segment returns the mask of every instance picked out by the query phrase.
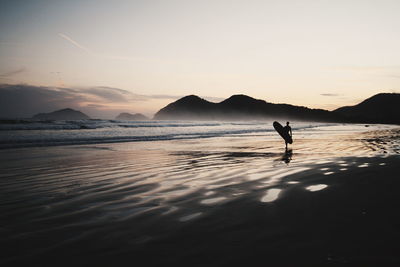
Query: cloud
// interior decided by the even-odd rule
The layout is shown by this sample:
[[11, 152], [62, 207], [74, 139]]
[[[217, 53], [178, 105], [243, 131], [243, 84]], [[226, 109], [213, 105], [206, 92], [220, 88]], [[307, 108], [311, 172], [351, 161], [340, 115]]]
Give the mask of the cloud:
[[65, 34], [61, 33], [58, 33], [58, 35], [72, 44], [76, 47], [90, 54], [94, 54], [91, 50], [80, 44], [76, 41], [71, 38]]
[[[36, 86], [24, 84], [10, 85], [12, 84], [0, 84], [0, 117], [5, 118], [26, 118], [31, 117], [35, 114], [45, 112], [49, 112], [60, 109], [67, 108], [71, 108], [79, 110], [94, 118], [114, 118], [119, 113], [123, 112], [144, 113], [149, 116], [154, 113], [167, 104], [182, 97], [175, 95], [146, 95], [136, 94], [129, 91], [117, 88], [103, 86], [72, 88]], [[202, 97], [206, 99], [220, 100], [221, 99], [208, 97]]]
[[[146, 97], [150, 97], [152, 99], [160, 99], [175, 100], [179, 99], [185, 96], [183, 95], [167, 95], [161, 94], [163, 95], [151, 95]], [[224, 98], [215, 97], [205, 96], [200, 96], [200, 97], [212, 102], [220, 102], [224, 100]]]
[[28, 85], [10, 85], [4, 84], [0, 86], [0, 111], [1, 117], [29, 117], [38, 112], [46, 112], [55, 110], [64, 107], [79, 108], [79, 103], [89, 101], [85, 96], [68, 89], [58, 88], [40, 87]]
[[144, 95], [136, 94], [126, 90], [115, 88], [102, 86], [79, 88], [74, 88], [35, 86], [24, 84], [13, 85], [7, 84], [0, 84], [0, 116], [3, 118], [25, 118], [30, 117], [37, 113], [44, 112], [50, 112], [58, 109], [69, 108], [80, 110], [93, 117], [112, 118], [119, 112], [142, 112], [150, 114], [158, 110], [164, 102], [159, 100], [164, 98], [167, 104], [168, 99], [175, 99], [179, 98], [178, 96], [156, 95]]
[[183, 96], [171, 95], [151, 95], [148, 97], [150, 97], [154, 99], [178, 99], [182, 97]]
[[399, 79], [400, 77], [400, 75], [387, 75], [387, 77], [395, 78]]
[[389, 65], [385, 66], [339, 66], [331, 68], [329, 69], [338, 70], [352, 71], [361, 72], [374, 72], [391, 71], [395, 71], [400, 69], [400, 65]]
[[7, 77], [16, 75], [22, 73], [26, 72], [26, 68], [25, 67], [21, 67], [21, 68], [16, 69], [0, 74], [0, 77]]
[[2, 73], [0, 73], [0, 80], [8, 81], [12, 81], [13, 79], [11, 77], [15, 76], [22, 73], [26, 72], [28, 70], [24, 67], [20, 67], [22, 68], [15, 69]]
[[332, 97], [336, 97], [340, 96], [340, 94], [330, 93], [323, 93], [319, 95], [323, 96]]
[[136, 98], [134, 94], [130, 92], [121, 89], [108, 87], [91, 87], [93, 88], [82, 89], [82, 93], [93, 95], [108, 101], [115, 102], [128, 102], [138, 100], [143, 100], [138, 97]]
[[73, 45], [81, 50], [82, 50], [91, 55], [100, 58], [110, 60], [114, 60], [131, 61], [135, 61], [142, 60], [144, 59], [128, 57], [124, 56], [108, 55], [101, 54], [97, 53], [73, 39], [69, 36], [63, 33], [58, 33], [59, 36], [67, 41]]

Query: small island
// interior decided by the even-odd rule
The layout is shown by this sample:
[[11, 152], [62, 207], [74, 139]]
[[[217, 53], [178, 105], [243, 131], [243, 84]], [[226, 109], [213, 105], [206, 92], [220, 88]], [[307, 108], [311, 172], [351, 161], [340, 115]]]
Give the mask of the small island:
[[127, 113], [121, 113], [114, 119], [119, 120], [123, 120], [138, 121], [149, 120], [149, 118], [144, 115], [140, 113], [133, 114]]
[[37, 114], [32, 117], [33, 120], [85, 120], [92, 119], [87, 115], [85, 114], [80, 111], [74, 110], [70, 108], [67, 108], [63, 109], [48, 113], [41, 113]]

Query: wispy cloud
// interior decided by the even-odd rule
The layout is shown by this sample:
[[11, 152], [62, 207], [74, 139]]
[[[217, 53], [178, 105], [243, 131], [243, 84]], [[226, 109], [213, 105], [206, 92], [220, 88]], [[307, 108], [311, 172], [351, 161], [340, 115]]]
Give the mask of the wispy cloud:
[[0, 116], [7, 117], [29, 117], [40, 112], [47, 112], [68, 107], [84, 111], [85, 113], [99, 117], [114, 118], [119, 112], [141, 112], [151, 114], [156, 111], [169, 102], [168, 99], [176, 99], [180, 96], [141, 95], [122, 89], [104, 86], [86, 87], [72, 87], [68, 88], [64, 87], [52, 87], [38, 86], [23, 84], [0, 84]]
[[[148, 95], [136, 94], [130, 91], [118, 88], [104, 86], [84, 87], [52, 87], [38, 86], [23, 84], [0, 84], [0, 116], [9, 117], [29, 117], [40, 112], [48, 112], [68, 107], [80, 110], [91, 116], [105, 118], [113, 118], [119, 113], [124, 112], [143, 113], [150, 115], [169, 103], [183, 97], [176, 95]], [[200, 96], [206, 99], [221, 100], [216, 98]]]
[[[185, 96], [186, 95], [168, 95], [163, 94], [159, 95], [154, 95], [144, 96], [153, 99], [163, 99], [172, 100], [176, 100]], [[212, 102], [220, 102], [224, 100], [224, 98], [216, 97], [204, 96], [200, 96], [200, 97]]]
[[345, 71], [364, 72], [378, 72], [395, 71], [399, 71], [400, 69], [400, 65], [389, 65], [385, 66], [337, 66], [329, 69], [331, 69], [341, 71]]
[[111, 60], [131, 61], [135, 61], [142, 60], [144, 59], [129, 57], [125, 56], [109, 55], [101, 54], [97, 53], [91, 49], [81, 44], [80, 43], [69, 36], [63, 33], [58, 33], [59, 36], [67, 41], [79, 49], [82, 50], [91, 55], [99, 58]]
[[61, 33], [58, 33], [58, 35], [72, 44], [78, 48], [90, 54], [94, 54], [91, 50], [84, 46], [80, 44], [76, 41], [74, 40], [70, 37], [65, 34]]
[[178, 99], [184, 96], [170, 95], [150, 95], [149, 97], [156, 99]]
[[393, 78], [397, 78], [400, 79], [400, 75], [387, 75], [387, 77]]
[[329, 97], [335, 97], [340, 96], [340, 94], [332, 93], [323, 93], [319, 95]]
[[4, 73], [1, 73], [0, 76], [1, 78], [5, 78], [16, 75], [22, 73], [26, 72], [28, 70], [24, 67], [22, 67], [20, 68], [8, 71]]

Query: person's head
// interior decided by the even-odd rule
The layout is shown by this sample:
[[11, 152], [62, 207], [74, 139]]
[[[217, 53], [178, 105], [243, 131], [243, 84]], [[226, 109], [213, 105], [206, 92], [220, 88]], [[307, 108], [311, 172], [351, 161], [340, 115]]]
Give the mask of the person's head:
[[286, 125], [289, 126], [289, 121], [288, 122], [287, 120]]

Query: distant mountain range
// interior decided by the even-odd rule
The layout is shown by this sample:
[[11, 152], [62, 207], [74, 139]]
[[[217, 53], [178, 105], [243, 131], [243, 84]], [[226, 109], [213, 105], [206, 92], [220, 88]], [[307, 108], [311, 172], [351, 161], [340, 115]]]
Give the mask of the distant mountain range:
[[400, 124], [400, 94], [394, 93], [381, 93], [367, 99], [356, 105], [352, 106], [347, 106], [336, 109], [334, 112], [340, 114], [344, 116], [348, 119], [355, 121], [375, 123], [387, 123]]
[[48, 113], [40, 113], [33, 116], [32, 119], [37, 120], [81, 120], [90, 119], [90, 117], [83, 113], [79, 111], [68, 108], [64, 109], [63, 109]]
[[[161, 109], [155, 114], [153, 119], [158, 120], [255, 120], [260, 119], [283, 120], [296, 120], [326, 122], [347, 122], [370, 123], [379, 123], [400, 124], [400, 94], [394, 93], [381, 93], [371, 97], [354, 106], [347, 106], [339, 108], [333, 111], [329, 111], [321, 109], [311, 109], [306, 107], [287, 104], [275, 104], [260, 100], [244, 95], [234, 95], [223, 101], [218, 103], [210, 102], [194, 95], [190, 95], [182, 98], [172, 103]], [[68, 108], [48, 113], [39, 113], [31, 119], [38, 120], [83, 120], [91, 118], [82, 112]], [[147, 120], [150, 119], [139, 113], [134, 114], [122, 113], [115, 118], [118, 120]]]
[[121, 113], [114, 119], [119, 120], [127, 120], [136, 121], [149, 120], [149, 118], [142, 114], [138, 113], [134, 114], [126, 113]]
[[305, 107], [286, 104], [275, 104], [260, 100], [244, 95], [234, 95], [227, 99], [219, 103], [213, 103], [194, 95], [190, 95], [182, 98], [168, 105], [160, 110], [155, 114], [154, 119], [159, 120], [229, 120], [252, 119], [280, 119], [309, 121], [330, 122], [349, 122], [372, 123], [389, 123], [400, 124], [400, 120], [398, 117], [400, 106], [400, 94], [379, 94], [370, 98], [355, 106], [343, 107], [333, 111], [329, 111], [321, 109], [312, 109]]

